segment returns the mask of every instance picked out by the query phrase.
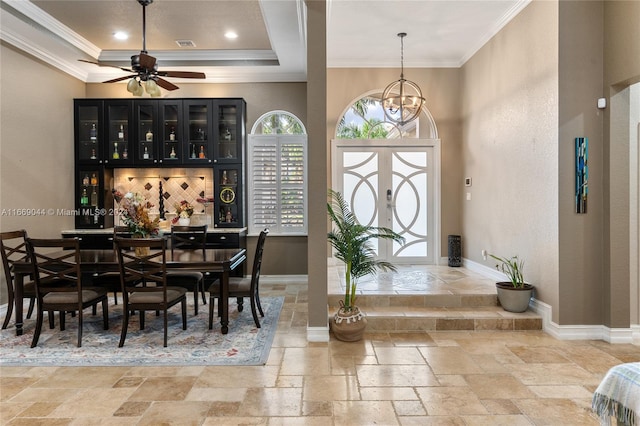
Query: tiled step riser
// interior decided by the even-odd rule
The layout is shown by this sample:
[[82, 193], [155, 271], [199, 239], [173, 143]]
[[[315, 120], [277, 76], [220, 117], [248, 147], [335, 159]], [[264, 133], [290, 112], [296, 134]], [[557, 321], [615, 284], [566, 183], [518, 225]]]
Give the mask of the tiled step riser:
[[424, 331], [485, 331], [489, 330], [502, 331], [542, 330], [542, 319], [536, 317], [499, 319], [501, 318], [479, 318], [475, 319], [455, 318], [442, 318], [414, 317], [398, 318], [380, 317], [367, 315], [367, 327], [366, 332], [370, 333], [381, 332], [401, 332]]
[[[446, 295], [430, 294], [428, 295], [361, 295], [357, 297], [356, 304], [361, 307], [415, 307], [438, 308], [458, 308], [481, 307], [489, 307], [498, 306], [497, 295]], [[344, 299], [344, 295], [329, 295], [329, 306], [339, 306], [339, 301]]]
[[[499, 306], [496, 294], [471, 294], [467, 295], [435, 294], [426, 295], [362, 295], [357, 297], [356, 304], [365, 313], [368, 322], [366, 333], [387, 332], [461, 331], [501, 330], [505, 331], [542, 330], [542, 318], [531, 311], [519, 314], [506, 312]], [[338, 295], [329, 295], [330, 314], [334, 313], [344, 296]]]

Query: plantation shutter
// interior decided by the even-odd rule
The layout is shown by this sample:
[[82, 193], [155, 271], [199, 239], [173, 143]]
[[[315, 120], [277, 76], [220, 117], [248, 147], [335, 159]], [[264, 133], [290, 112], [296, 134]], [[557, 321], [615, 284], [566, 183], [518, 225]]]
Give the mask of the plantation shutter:
[[265, 228], [269, 228], [271, 233], [305, 235], [307, 230], [306, 216], [306, 135], [251, 135], [249, 139], [249, 155], [248, 164], [250, 173], [249, 182], [249, 234], [255, 234]]

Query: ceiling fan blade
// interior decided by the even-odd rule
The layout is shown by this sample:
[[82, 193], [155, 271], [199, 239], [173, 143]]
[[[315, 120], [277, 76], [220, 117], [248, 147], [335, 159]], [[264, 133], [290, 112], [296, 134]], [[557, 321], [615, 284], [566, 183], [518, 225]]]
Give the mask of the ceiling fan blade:
[[130, 69], [129, 69], [113, 65], [106, 64], [80, 59], [77, 60], [79, 61], [95, 65], [102, 67], [108, 67], [115, 68], [128, 72], [134, 72]]
[[149, 55], [143, 52], [141, 52], [139, 56], [140, 60], [140, 66], [144, 69], [149, 70], [153, 70], [154, 67], [156, 63], [156, 58]]
[[158, 86], [159, 86], [169, 91], [178, 89], [179, 87], [168, 81], [161, 78], [157, 78], [156, 82]]
[[137, 74], [134, 74], [126, 76], [122, 77], [120, 77], [110, 80], [102, 82], [104, 83], [111, 83], [118, 82], [124, 80], [129, 79], [133, 77], [136, 77]]
[[198, 72], [176, 71], [162, 71], [157, 74], [168, 77], [183, 78], [190, 78], [205, 79], [206, 77], [205, 73]]

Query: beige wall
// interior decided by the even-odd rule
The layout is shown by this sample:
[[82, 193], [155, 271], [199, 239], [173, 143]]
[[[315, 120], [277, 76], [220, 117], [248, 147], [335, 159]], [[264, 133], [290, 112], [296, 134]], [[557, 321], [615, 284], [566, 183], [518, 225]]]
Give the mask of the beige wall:
[[605, 87], [614, 86], [621, 88], [640, 81], [640, 2], [632, 0], [622, 1], [604, 1], [604, 23], [606, 31], [604, 33], [604, 63]]
[[313, 340], [328, 340], [327, 328], [328, 324], [327, 263], [327, 215], [326, 211], [329, 139], [327, 132], [328, 103], [329, 95], [327, 91], [328, 84], [326, 64], [326, 0], [307, 1], [307, 27], [308, 31], [307, 46], [307, 100], [309, 144], [308, 149], [308, 219], [309, 223], [308, 236], [308, 301], [308, 339]]
[[[596, 108], [597, 99], [603, 96], [603, 4], [599, 2], [586, 2], [560, 1], [559, 6], [559, 87], [559, 220], [560, 227], [559, 250], [559, 302], [558, 323], [563, 324], [602, 324], [603, 305], [602, 296], [604, 245], [603, 216], [603, 155], [604, 149], [603, 132], [604, 112]], [[575, 154], [574, 141], [576, 137], [588, 137], [588, 189], [587, 214], [575, 213]]]
[[526, 8], [462, 67], [463, 109], [463, 140], [462, 144], [464, 173], [473, 179], [472, 200], [463, 203], [463, 237], [466, 243], [463, 254], [465, 258], [492, 268], [496, 265], [490, 257], [484, 261], [480, 253], [483, 249], [500, 256], [518, 256], [525, 260], [525, 279], [536, 286], [538, 298], [554, 307], [558, 305], [558, 27], [558, 2], [546, 1], [532, 3]]
[[[73, 209], [74, 186], [73, 145], [73, 97], [84, 97], [85, 85], [72, 77], [51, 68], [16, 51], [2, 42], [0, 46], [0, 74], [2, 82], [0, 89], [0, 211], [5, 211], [0, 217], [0, 231], [26, 229], [31, 236], [46, 238], [59, 236], [59, 230], [73, 227], [73, 217], [59, 215], [47, 209]], [[38, 209], [44, 215], [30, 216], [15, 216], [12, 209]], [[1, 273], [0, 300], [6, 302], [6, 288], [4, 272]]]
[[[610, 327], [629, 327], [630, 318], [629, 304], [630, 296], [630, 266], [638, 268], [638, 259], [629, 259], [631, 239], [636, 240], [637, 236], [630, 237], [630, 208], [637, 209], [637, 204], [632, 207], [630, 203], [630, 191], [632, 187], [637, 191], [638, 182], [630, 185], [630, 165], [629, 156], [632, 144], [637, 144], [637, 140], [632, 140], [629, 125], [629, 107], [631, 103], [629, 85], [640, 81], [640, 1], [604, 1], [604, 80], [603, 95], [609, 98], [609, 106], [605, 112], [603, 165], [604, 172], [603, 181], [605, 189], [604, 208], [605, 267], [603, 285], [603, 298], [604, 310], [602, 323]], [[635, 287], [634, 292], [638, 292], [638, 283], [634, 282]]]

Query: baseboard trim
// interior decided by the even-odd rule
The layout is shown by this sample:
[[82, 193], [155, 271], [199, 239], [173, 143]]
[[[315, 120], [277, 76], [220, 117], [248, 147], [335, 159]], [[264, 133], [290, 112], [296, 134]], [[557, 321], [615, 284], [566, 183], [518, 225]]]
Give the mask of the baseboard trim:
[[279, 283], [294, 283], [301, 282], [308, 283], [308, 275], [304, 274], [296, 275], [264, 275], [260, 274], [260, 283], [270, 283], [274, 284]]
[[552, 321], [552, 306], [537, 300], [532, 299], [530, 306], [536, 313], [542, 317], [543, 325], [543, 331], [560, 340], [602, 340], [612, 344], [626, 344], [633, 343], [634, 337], [634, 330], [631, 328], [612, 328], [602, 325], [560, 325]]
[[330, 338], [329, 337], [329, 325], [322, 327], [313, 327], [307, 326], [307, 342], [329, 342]]
[[501, 281], [508, 281], [507, 277], [494, 268], [492, 268], [487, 266], [467, 259], [463, 259], [463, 266], [472, 271], [480, 274], [488, 278], [495, 280], [496, 282]]

